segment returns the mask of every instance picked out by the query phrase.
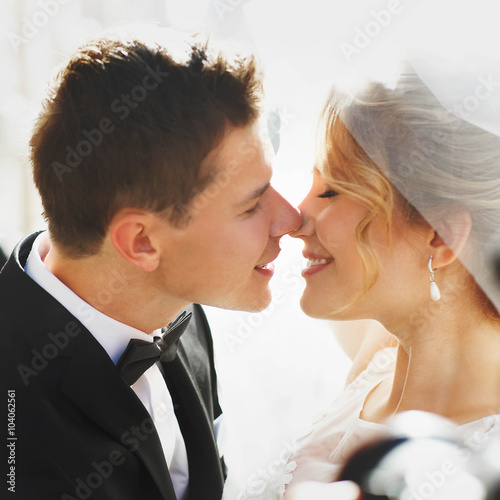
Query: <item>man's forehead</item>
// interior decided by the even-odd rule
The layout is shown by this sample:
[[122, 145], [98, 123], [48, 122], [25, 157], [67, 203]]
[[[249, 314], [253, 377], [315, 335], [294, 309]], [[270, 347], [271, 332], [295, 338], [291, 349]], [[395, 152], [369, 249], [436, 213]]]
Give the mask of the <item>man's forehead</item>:
[[261, 168], [263, 163], [270, 167], [273, 159], [273, 153], [272, 146], [269, 148], [260, 134], [260, 130], [254, 125], [242, 127], [229, 126], [220, 142], [205, 158], [202, 163], [200, 170], [201, 176], [212, 175], [216, 172], [221, 170], [225, 170], [232, 174], [239, 172], [242, 169], [255, 171], [254, 165]]
[[256, 125], [240, 127], [230, 127], [227, 131], [218, 147], [218, 154], [220, 158], [226, 161], [231, 161], [236, 156], [246, 157], [247, 156], [259, 154], [265, 150], [265, 145]]
[[242, 207], [254, 200], [262, 196], [267, 190], [271, 185], [270, 181], [266, 183], [253, 189], [248, 189], [245, 194], [245, 195], [242, 199], [237, 201], [235, 204], [236, 207]]

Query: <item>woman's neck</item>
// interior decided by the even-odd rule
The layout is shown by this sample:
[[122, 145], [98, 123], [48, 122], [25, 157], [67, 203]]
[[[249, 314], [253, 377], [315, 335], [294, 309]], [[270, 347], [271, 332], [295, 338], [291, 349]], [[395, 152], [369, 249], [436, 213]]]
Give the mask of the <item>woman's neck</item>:
[[394, 332], [401, 342], [398, 351], [394, 378], [385, 381], [371, 393], [365, 404], [363, 411], [363, 418], [374, 421], [381, 421], [397, 412], [416, 409], [441, 415], [461, 424], [482, 418], [488, 415], [500, 413], [500, 322], [492, 321], [484, 316], [471, 314], [471, 307], [462, 309], [468, 312], [462, 314], [457, 303], [455, 307], [445, 304], [435, 307], [435, 312], [419, 324], [408, 325], [406, 329], [400, 332]]

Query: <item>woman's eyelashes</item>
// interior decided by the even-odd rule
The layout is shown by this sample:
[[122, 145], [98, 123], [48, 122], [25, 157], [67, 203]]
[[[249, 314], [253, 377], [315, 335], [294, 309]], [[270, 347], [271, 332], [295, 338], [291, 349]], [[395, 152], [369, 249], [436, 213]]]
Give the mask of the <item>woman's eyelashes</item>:
[[331, 189], [327, 189], [321, 194], [317, 196], [320, 198], [331, 198], [339, 194], [335, 191]]

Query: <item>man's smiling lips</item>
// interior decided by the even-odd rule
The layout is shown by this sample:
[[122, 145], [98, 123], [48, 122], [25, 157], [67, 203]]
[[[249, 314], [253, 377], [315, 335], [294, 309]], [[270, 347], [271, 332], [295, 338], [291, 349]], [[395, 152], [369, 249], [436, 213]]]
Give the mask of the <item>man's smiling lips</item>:
[[301, 274], [304, 278], [312, 275], [317, 273], [324, 269], [331, 263], [335, 260], [329, 256], [324, 256], [304, 251], [303, 255], [307, 260], [306, 267]]
[[277, 258], [280, 252], [278, 252], [271, 260], [266, 263], [263, 264], [259, 264], [254, 267], [254, 271], [255, 270], [266, 275], [268, 275], [272, 276], [274, 273], [274, 265], [273, 261]]
[[261, 267], [257, 266], [253, 269], [258, 272], [267, 276], [272, 276], [274, 273], [274, 265], [273, 263], [269, 263]]

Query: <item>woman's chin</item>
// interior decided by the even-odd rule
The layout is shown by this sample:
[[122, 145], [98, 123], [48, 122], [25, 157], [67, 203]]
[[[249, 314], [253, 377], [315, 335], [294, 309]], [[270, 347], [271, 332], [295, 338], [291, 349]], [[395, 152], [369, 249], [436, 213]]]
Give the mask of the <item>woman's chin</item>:
[[303, 312], [308, 316], [313, 318], [322, 319], [326, 319], [329, 315], [326, 307], [317, 300], [312, 296], [308, 294], [306, 289], [300, 300], [300, 306]]
[[309, 292], [306, 287], [300, 300], [300, 306], [303, 312], [309, 317], [317, 319], [323, 319], [343, 321], [346, 320], [360, 319], [351, 307], [346, 308], [346, 303], [333, 300], [326, 300], [328, 299]]

